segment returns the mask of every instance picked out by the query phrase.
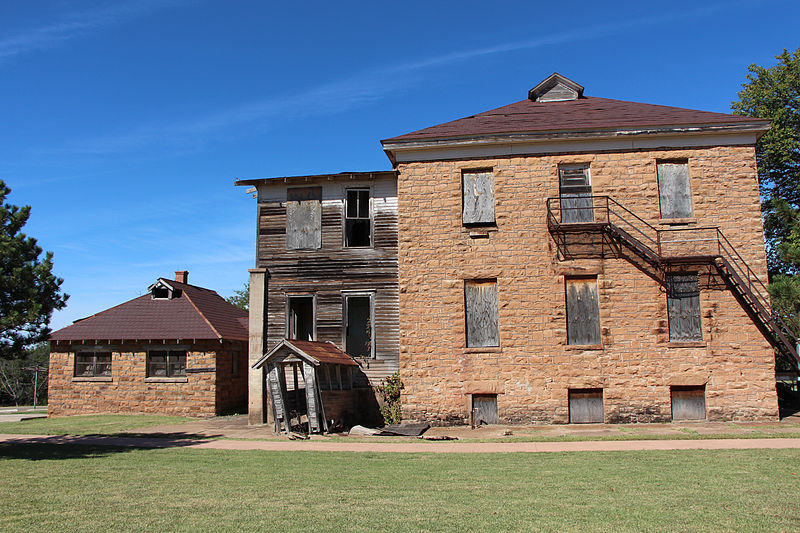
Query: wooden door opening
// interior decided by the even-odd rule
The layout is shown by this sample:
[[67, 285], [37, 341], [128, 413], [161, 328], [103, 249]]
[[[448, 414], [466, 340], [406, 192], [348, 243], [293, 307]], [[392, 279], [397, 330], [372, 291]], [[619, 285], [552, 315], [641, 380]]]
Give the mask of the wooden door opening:
[[704, 420], [706, 417], [705, 392], [705, 385], [699, 386], [671, 386], [671, 401], [672, 417], [673, 421], [686, 420]]
[[569, 399], [569, 422], [573, 424], [588, 423], [604, 423], [603, 402], [603, 390], [599, 388], [597, 389], [571, 389], [568, 391]]
[[472, 405], [473, 421], [474, 425], [499, 424], [497, 404], [497, 394], [472, 394]]

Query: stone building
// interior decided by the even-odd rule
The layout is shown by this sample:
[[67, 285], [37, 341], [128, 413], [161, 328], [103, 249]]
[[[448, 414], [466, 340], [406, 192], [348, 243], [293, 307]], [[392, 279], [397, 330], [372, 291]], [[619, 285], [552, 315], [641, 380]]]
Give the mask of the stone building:
[[[380, 174], [385, 182], [396, 180], [396, 197], [380, 196], [384, 206], [396, 204], [397, 290], [398, 327], [397, 366], [404, 384], [403, 417], [445, 424], [471, 421], [488, 423], [651, 422], [679, 419], [768, 420], [779, 416], [775, 383], [775, 350], [798, 366], [793, 336], [772, 311], [765, 288], [766, 264], [754, 146], [770, 124], [762, 119], [583, 96], [583, 87], [555, 73], [529, 91], [527, 100], [382, 141], [395, 172]], [[330, 240], [340, 247], [349, 219], [347, 183], [365, 176], [344, 175], [239, 182], [256, 185], [259, 197], [259, 243], [273, 235], [289, 244], [290, 182], [317, 181], [339, 189], [329, 207]], [[268, 314], [250, 314], [251, 364], [264, 354], [264, 331], [275, 332], [265, 343], [276, 343], [289, 322], [270, 305]], [[342, 264], [337, 272], [316, 269], [313, 280], [292, 267], [292, 281], [313, 286], [329, 278], [359, 283], [361, 262]], [[285, 298], [273, 292], [271, 275], [287, 264], [261, 255], [250, 279], [271, 298]], [[340, 311], [324, 314], [331, 340], [342, 346], [347, 332]], [[264, 376], [251, 369], [251, 423], [260, 422], [263, 394], [253, 388]], [[328, 294], [334, 309], [345, 309], [344, 292]], [[381, 368], [394, 369], [387, 350]], [[321, 220], [325, 227], [326, 205], [323, 197]], [[383, 342], [376, 330], [374, 343]]]
[[247, 396], [247, 313], [228, 303], [214, 291], [188, 284], [188, 271], [177, 271], [175, 281], [161, 278], [148, 288], [147, 294], [81, 320], [52, 333], [50, 340], [48, 416], [96, 413], [150, 413], [204, 417], [222, 414], [244, 408]]

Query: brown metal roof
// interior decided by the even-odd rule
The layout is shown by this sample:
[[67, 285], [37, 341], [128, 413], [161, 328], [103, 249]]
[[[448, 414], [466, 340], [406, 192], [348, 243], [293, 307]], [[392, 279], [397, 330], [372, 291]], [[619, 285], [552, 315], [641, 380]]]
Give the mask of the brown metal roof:
[[321, 363], [357, 366], [356, 361], [348, 354], [337, 347], [333, 344], [328, 342], [311, 341], [287, 340], [286, 343], [290, 344]]
[[247, 318], [248, 314], [227, 302], [214, 291], [164, 278], [159, 279], [181, 291], [180, 295], [171, 299], [153, 299], [149, 293], [76, 322], [51, 334], [50, 340], [61, 341], [192, 339], [235, 340], [248, 340]]
[[540, 133], [561, 131], [618, 129], [623, 128], [737, 124], [757, 123], [768, 124], [764, 119], [666, 106], [623, 101], [596, 97], [587, 97], [574, 100], [546, 102], [535, 102], [528, 99], [475, 115], [430, 127], [399, 136], [383, 140], [382, 143], [396, 143], [500, 134]]

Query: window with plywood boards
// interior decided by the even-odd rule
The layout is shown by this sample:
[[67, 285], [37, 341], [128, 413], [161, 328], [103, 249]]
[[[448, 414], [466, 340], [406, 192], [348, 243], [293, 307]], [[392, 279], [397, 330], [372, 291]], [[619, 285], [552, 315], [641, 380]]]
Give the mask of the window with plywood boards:
[[466, 347], [499, 347], [499, 325], [497, 279], [484, 279], [482, 280], [465, 280], [464, 289], [466, 333]]
[[670, 386], [672, 418], [674, 420], [702, 420], [706, 418], [705, 389], [705, 385], [697, 386]]
[[688, 160], [679, 160], [677, 161], [657, 161], [657, 174], [659, 191], [660, 215], [662, 219], [685, 219], [693, 217], [692, 200]]
[[287, 189], [286, 214], [286, 250], [315, 249], [321, 248], [322, 203], [322, 187], [294, 187]]
[[567, 331], [567, 345], [597, 345], [601, 344], [599, 309], [598, 286], [596, 277], [565, 277], [565, 288]]
[[701, 317], [698, 273], [670, 273], [666, 277], [667, 309], [668, 313], [669, 335], [670, 342], [694, 342], [703, 340]]
[[603, 389], [599, 388], [585, 389], [568, 389], [569, 413], [569, 422], [574, 424], [579, 423], [604, 423], [603, 396]]
[[589, 164], [571, 164], [567, 165], [559, 165], [559, 188], [561, 219], [561, 223], [590, 223], [594, 221], [592, 190], [589, 168]]
[[477, 169], [475, 170], [462, 170], [462, 222], [465, 226], [488, 225], [495, 225], [495, 198], [494, 177], [492, 169]]

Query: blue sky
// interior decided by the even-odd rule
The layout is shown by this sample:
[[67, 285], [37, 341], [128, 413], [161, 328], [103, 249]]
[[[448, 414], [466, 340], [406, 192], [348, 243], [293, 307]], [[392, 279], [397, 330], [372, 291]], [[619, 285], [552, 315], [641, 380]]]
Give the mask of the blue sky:
[[800, 2], [793, 0], [756, 1], [586, 2], [545, 3], [541, 2], [300, 2], [153, 0], [105, 2], [83, 0], [0, 2], [0, 176], [12, 190], [9, 202], [33, 206], [26, 232], [55, 254], [55, 269], [71, 297], [67, 308], [53, 316], [54, 329], [143, 293], [156, 276], [172, 277], [174, 269], [190, 270], [190, 282], [215, 289], [225, 297], [244, 284], [255, 259], [255, 201], [233, 179], [391, 168], [378, 140], [525, 99], [528, 89], [556, 70], [585, 86], [586, 95], [726, 112], [745, 79], [747, 64], [772, 65], [778, 52], [800, 46]]

